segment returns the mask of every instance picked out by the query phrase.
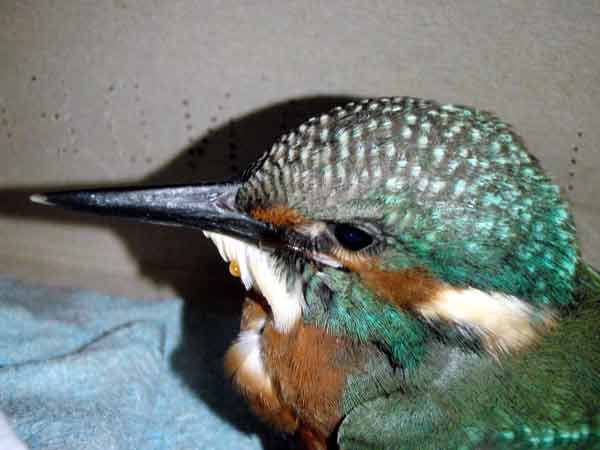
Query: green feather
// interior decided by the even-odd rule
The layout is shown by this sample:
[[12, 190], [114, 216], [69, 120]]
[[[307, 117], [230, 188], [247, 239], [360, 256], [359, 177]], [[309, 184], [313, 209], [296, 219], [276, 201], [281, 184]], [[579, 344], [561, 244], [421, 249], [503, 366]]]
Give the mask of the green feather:
[[412, 372], [406, 383], [398, 385], [395, 392], [389, 393], [389, 383], [383, 395], [366, 402], [358, 403], [350, 411], [340, 427], [339, 442], [342, 449], [403, 449], [410, 450], [478, 448], [492, 449], [541, 447], [558, 449], [589, 448], [600, 444], [600, 337], [597, 327], [600, 322], [600, 276], [582, 262], [578, 269], [578, 306], [567, 311], [557, 327], [542, 339], [532, 350], [496, 360], [439, 344], [433, 345], [419, 368]]
[[303, 267], [295, 269], [304, 281], [304, 320], [359, 344], [357, 369], [347, 380], [343, 401], [344, 420], [338, 433], [342, 449], [429, 449], [526, 447], [545, 443], [574, 445], [596, 439], [600, 361], [599, 313], [600, 277], [582, 263], [578, 264], [579, 250], [573, 220], [557, 186], [551, 181], [511, 127], [486, 111], [411, 98], [384, 98], [351, 104], [310, 120], [282, 138], [248, 173], [236, 200], [241, 209], [286, 205], [310, 221], [373, 226], [381, 245], [372, 254], [381, 270], [396, 271], [419, 266], [453, 288], [468, 287], [515, 297], [533, 307], [532, 322], [548, 308], [562, 315], [558, 325], [530, 350], [516, 355], [502, 354], [499, 360], [476, 350], [456, 323], [442, 324], [453, 329], [445, 335], [411, 311], [399, 310], [363, 285], [356, 273], [303, 259]]
[[251, 171], [237, 199], [242, 208], [283, 204], [296, 210], [309, 219], [331, 222], [369, 222], [377, 224], [386, 238], [387, 251], [379, 256], [386, 267], [393, 270], [416, 266], [425, 267], [442, 280], [454, 286], [467, 286], [509, 294], [537, 305], [566, 305], [573, 301], [572, 282], [578, 251], [573, 222], [557, 186], [544, 174], [536, 159], [528, 153], [522, 140], [509, 126], [491, 113], [463, 106], [448, 105], [412, 98], [382, 98], [349, 105], [308, 121], [296, 131], [282, 137]]
[[[381, 345], [394, 360], [408, 368], [415, 367], [424, 352], [425, 328], [421, 323], [390, 304], [379, 300], [371, 291], [363, 287], [356, 275], [332, 269], [325, 269], [317, 273], [309, 267], [305, 276], [308, 288], [305, 292], [307, 307], [304, 313], [304, 320], [325, 329], [332, 335], [346, 335], [361, 343], [375, 342]], [[326, 296], [323, 292], [324, 288], [328, 291]]]

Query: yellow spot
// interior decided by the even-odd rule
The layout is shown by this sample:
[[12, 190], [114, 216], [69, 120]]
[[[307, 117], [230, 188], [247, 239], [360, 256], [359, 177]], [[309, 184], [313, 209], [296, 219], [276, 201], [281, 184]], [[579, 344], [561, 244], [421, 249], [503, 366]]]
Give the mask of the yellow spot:
[[229, 271], [232, 276], [239, 278], [241, 275], [240, 268], [238, 264], [235, 260], [232, 260], [229, 264]]

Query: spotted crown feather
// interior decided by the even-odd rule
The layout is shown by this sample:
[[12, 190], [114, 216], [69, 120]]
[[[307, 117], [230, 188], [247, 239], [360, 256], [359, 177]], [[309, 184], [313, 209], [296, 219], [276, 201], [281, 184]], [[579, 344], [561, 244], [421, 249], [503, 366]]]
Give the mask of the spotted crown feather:
[[522, 140], [509, 126], [490, 113], [463, 106], [443, 105], [433, 101], [404, 97], [366, 100], [333, 109], [330, 113], [310, 119], [296, 130], [284, 135], [247, 175], [246, 183], [238, 195], [238, 203], [244, 208], [285, 204], [311, 220], [376, 222], [394, 250], [384, 262], [391, 269], [418, 266], [426, 267], [442, 280], [454, 285], [504, 292], [539, 304], [568, 303], [572, 300], [572, 282], [577, 260], [577, 246], [572, 219], [556, 185], [544, 174], [536, 159], [528, 153]]

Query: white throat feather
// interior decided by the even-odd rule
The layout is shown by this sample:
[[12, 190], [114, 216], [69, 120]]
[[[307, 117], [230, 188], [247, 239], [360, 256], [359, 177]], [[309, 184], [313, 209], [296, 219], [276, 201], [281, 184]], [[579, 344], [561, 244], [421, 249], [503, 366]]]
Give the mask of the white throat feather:
[[255, 246], [231, 237], [212, 232], [204, 232], [205, 235], [213, 241], [221, 256], [226, 262], [235, 261], [239, 267], [241, 280], [247, 290], [254, 287], [266, 298], [271, 310], [275, 329], [280, 332], [285, 333], [292, 329], [296, 322], [301, 318], [304, 299], [299, 276], [290, 284], [276, 266], [276, 262], [271, 255]]

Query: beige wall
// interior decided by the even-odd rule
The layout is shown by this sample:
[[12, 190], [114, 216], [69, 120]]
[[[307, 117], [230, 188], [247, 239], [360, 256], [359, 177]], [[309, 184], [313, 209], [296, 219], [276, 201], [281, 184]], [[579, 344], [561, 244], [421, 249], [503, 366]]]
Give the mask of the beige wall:
[[90, 218], [28, 206], [23, 191], [62, 187], [137, 182], [180, 182], [214, 179], [234, 174], [266, 148], [274, 137], [306, 116], [354, 96], [412, 95], [473, 105], [496, 112], [515, 126], [555, 179], [567, 190], [575, 210], [585, 255], [600, 266], [600, 120], [600, 1], [360, 1], [247, 2], [174, 0], [55, 1], [3, 0], [0, 9], [0, 270], [61, 284], [84, 285], [110, 291], [154, 295], [180, 291], [200, 276], [223, 279], [224, 271], [210, 247], [196, 233]]

